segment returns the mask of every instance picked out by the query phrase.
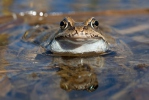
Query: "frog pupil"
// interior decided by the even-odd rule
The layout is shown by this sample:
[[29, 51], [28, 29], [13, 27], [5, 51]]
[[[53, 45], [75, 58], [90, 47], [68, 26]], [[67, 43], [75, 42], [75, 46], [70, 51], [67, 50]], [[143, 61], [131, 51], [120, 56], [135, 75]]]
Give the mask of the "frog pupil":
[[98, 21], [95, 21], [94, 25], [98, 26], [99, 25]]
[[64, 26], [65, 25], [63, 21], [61, 21], [60, 24], [60, 26]]

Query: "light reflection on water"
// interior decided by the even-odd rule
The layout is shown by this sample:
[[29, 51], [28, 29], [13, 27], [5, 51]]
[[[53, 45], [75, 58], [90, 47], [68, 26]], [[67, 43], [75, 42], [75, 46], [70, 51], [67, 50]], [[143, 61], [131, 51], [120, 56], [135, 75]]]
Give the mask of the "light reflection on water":
[[70, 1], [64, 0], [63, 1], [57, 0], [53, 0], [55, 1], [49, 0], [15, 0], [2, 0], [0, 1], [1, 7], [1, 13], [5, 14], [9, 14], [9, 13], [13, 12], [17, 13], [22, 12], [33, 10], [38, 11], [45, 11], [49, 13], [52, 12], [60, 12], [64, 13], [69, 12], [92, 11], [101, 11], [106, 10], [123, 9], [133, 9], [142, 8], [146, 8], [148, 7], [148, 3], [147, 0], [139, 1], [141, 0], [131, 0], [127, 1], [121, 0], [112, 0], [114, 1], [108, 0], [74, 0], [68, 0]]

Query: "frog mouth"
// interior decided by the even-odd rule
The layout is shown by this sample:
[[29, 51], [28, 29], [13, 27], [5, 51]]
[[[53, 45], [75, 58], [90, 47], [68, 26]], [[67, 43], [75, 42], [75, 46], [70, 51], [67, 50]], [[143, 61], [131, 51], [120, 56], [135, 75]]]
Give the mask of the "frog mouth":
[[64, 35], [66, 36], [59, 36], [55, 37], [55, 40], [60, 42], [61, 40], [61, 42], [64, 41], [69, 42], [75, 44], [79, 44], [88, 43], [92, 43], [102, 39], [103, 41], [104, 39], [103, 38], [95, 35], [91, 36], [87, 36], [83, 35], [81, 36], [74, 36], [66, 35], [68, 36]]
[[96, 52], [104, 52], [108, 50], [108, 43], [101, 37], [88, 38], [86, 37], [71, 37], [61, 36], [57, 36], [59, 37], [55, 37], [52, 41], [50, 46], [50, 50], [54, 53], [67, 53], [65, 54], [69, 53], [76, 54], [82, 53], [81, 54], [83, 53]]

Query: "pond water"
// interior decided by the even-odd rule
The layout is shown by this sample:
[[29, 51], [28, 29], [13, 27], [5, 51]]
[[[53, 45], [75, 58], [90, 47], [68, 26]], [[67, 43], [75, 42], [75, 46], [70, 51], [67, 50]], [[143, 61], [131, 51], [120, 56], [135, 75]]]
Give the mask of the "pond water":
[[[112, 1], [108, 0], [69, 0], [71, 1], [64, 0], [62, 1], [56, 0], [55, 1], [49, 0], [28, 0], [1, 0], [0, 3], [1, 16], [0, 19], [0, 100], [83, 100], [99, 100], [99, 98], [102, 100], [149, 100], [148, 92], [149, 94], [149, 81], [148, 77], [149, 69], [149, 61], [148, 63], [149, 55], [149, 12], [148, 8], [149, 2], [146, 0], [116, 0]], [[76, 57], [63, 57], [46, 55], [38, 52], [40, 51], [39, 46], [21, 41], [21, 39], [26, 30], [30, 29], [34, 26], [41, 24], [46, 24], [59, 25], [59, 22], [66, 16], [70, 16], [78, 21], [83, 21], [88, 18], [94, 16], [101, 23], [108, 25], [112, 29], [113, 29], [119, 34], [118, 37], [122, 44], [118, 50], [121, 51], [121, 55], [112, 54], [104, 56]], [[33, 13], [36, 12], [36, 15]]]

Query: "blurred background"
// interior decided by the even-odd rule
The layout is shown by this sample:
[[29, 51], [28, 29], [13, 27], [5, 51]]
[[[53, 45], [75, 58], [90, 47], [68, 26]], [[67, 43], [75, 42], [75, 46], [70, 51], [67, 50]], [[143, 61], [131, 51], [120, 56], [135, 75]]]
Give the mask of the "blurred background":
[[66, 0], [0, 0], [0, 14], [8, 14], [12, 12], [16, 13], [21, 12], [32, 10], [39, 11], [45, 11], [49, 13], [54, 12], [60, 12], [64, 13], [73, 12], [96, 11], [110, 10], [123, 9], [130, 9], [147, 8], [149, 5], [149, 1], [147, 0], [68, 0], [70, 1]]

